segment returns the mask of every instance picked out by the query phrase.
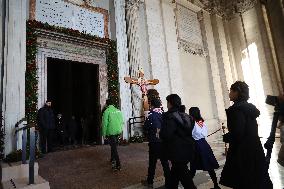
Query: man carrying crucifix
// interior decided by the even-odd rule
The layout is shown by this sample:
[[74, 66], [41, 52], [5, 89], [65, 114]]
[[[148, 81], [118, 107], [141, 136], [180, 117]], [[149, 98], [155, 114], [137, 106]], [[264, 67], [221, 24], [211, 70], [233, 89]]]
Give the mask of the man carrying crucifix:
[[143, 101], [143, 105], [144, 111], [147, 111], [149, 108], [147, 96], [147, 90], [148, 92], [147, 85], [155, 85], [159, 83], [159, 81], [158, 79], [148, 80], [144, 78], [144, 72], [141, 68], [139, 71], [139, 76], [138, 78], [124, 77], [125, 82], [132, 84], [136, 84], [140, 87], [142, 94]]

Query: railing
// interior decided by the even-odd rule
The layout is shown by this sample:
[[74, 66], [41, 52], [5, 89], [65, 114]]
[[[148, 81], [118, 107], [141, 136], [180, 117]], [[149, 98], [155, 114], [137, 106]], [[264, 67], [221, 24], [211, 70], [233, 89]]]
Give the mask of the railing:
[[21, 119], [16, 125], [15, 135], [16, 137], [17, 150], [22, 150], [22, 164], [26, 164], [27, 162], [26, 156], [27, 154], [27, 135], [29, 131], [29, 133], [29, 178], [29, 184], [34, 184], [34, 173], [35, 153], [35, 124], [26, 124], [28, 123], [24, 120], [26, 119]]
[[135, 125], [138, 124], [143, 125], [145, 120], [145, 117], [143, 116], [139, 116], [141, 117], [137, 117], [129, 118], [128, 123], [128, 138], [132, 137], [132, 128], [135, 128]]

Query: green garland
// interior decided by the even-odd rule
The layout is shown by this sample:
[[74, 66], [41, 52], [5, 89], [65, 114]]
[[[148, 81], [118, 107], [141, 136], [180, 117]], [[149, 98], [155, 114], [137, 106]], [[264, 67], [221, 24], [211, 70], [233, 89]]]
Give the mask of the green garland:
[[26, 116], [28, 123], [36, 123], [37, 111], [37, 98], [38, 100], [37, 92], [38, 88], [37, 69], [36, 63], [37, 45], [37, 37], [36, 30], [41, 29], [59, 33], [67, 34], [68, 35], [94, 41], [96, 42], [103, 43], [108, 45], [107, 53], [107, 58], [106, 62], [107, 64], [108, 84], [108, 88], [109, 98], [113, 99], [117, 107], [119, 107], [119, 89], [118, 72], [117, 55], [116, 46], [116, 42], [107, 38], [102, 38], [88, 34], [79, 32], [78, 30], [54, 26], [44, 23], [33, 20], [29, 20], [27, 23], [27, 34], [26, 41], [27, 45], [26, 52], [26, 70], [25, 81], [26, 85], [25, 100]]

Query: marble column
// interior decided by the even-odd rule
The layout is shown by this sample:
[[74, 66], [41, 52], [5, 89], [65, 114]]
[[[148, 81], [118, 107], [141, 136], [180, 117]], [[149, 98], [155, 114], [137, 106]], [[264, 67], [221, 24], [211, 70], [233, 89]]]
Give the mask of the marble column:
[[[141, 58], [141, 45], [139, 39], [139, 9], [141, 5], [144, 2], [141, 0], [128, 0], [126, 3], [126, 9], [127, 31], [128, 44], [129, 58], [129, 73], [131, 77], [137, 78], [139, 74], [139, 69], [143, 68], [142, 67]], [[143, 115], [142, 100], [142, 94], [139, 87], [134, 85], [131, 85], [131, 90], [132, 112], [133, 110], [132, 115], [135, 117]]]
[[5, 154], [9, 153], [13, 150], [14, 138], [14, 134], [15, 124], [21, 119], [25, 117], [25, 80], [26, 58], [26, 30], [27, 8], [27, 4], [26, 0], [11, 0], [6, 2], [6, 13], [5, 23], [6, 27], [5, 34], [4, 59], [4, 77], [3, 81], [4, 85], [3, 90], [3, 102], [2, 107], [5, 130]]
[[168, 74], [170, 79], [170, 93], [174, 93], [179, 95], [183, 100], [184, 98], [183, 85], [183, 80], [181, 72], [181, 63], [179, 53], [178, 45], [178, 41], [176, 17], [175, 8], [176, 10], [176, 5], [171, 2], [173, 1], [169, 0], [163, 0], [165, 1], [161, 1], [162, 11], [163, 25], [165, 36], [165, 43], [167, 55], [168, 70]]
[[215, 117], [218, 119], [219, 123], [225, 123], [226, 118], [225, 109], [224, 99], [222, 91], [222, 87], [220, 73], [218, 65], [218, 61], [217, 59], [215, 46], [214, 42], [214, 38], [211, 21], [209, 13], [200, 11], [202, 12], [199, 12], [199, 17], [201, 25], [202, 36], [205, 49], [207, 49], [208, 53], [208, 55], [206, 58], [207, 63], [209, 68], [211, 72], [211, 75], [210, 75], [212, 87], [210, 89], [214, 95], [216, 106], [214, 106]]
[[[159, 84], [154, 87], [160, 93], [160, 97], [166, 110], [166, 96], [172, 92], [171, 85], [170, 75], [169, 70], [169, 64], [167, 52], [167, 40], [171, 40], [165, 34], [165, 32], [168, 34], [172, 32], [172, 31], [165, 31], [164, 23], [164, 17], [166, 13], [166, 6], [162, 5], [160, 0], [145, 0], [147, 30], [149, 41], [149, 51], [151, 67], [152, 77], [160, 80]], [[172, 18], [171, 21], [172, 23]]]
[[125, 121], [123, 132], [123, 138], [127, 138], [128, 136], [128, 126], [127, 128], [128, 119], [133, 116], [132, 115], [131, 96], [131, 92], [130, 88], [128, 84], [124, 82], [124, 77], [128, 75], [129, 75], [129, 65], [128, 56], [127, 39], [126, 28], [125, 7], [125, 0], [116, 0], [114, 1], [115, 11], [116, 33], [117, 42], [118, 62], [119, 75], [120, 89], [120, 99], [121, 111], [123, 112]]
[[226, 108], [230, 107], [230, 102], [228, 96], [228, 91], [230, 87], [233, 82], [231, 65], [229, 57], [227, 42], [226, 40], [224, 28], [223, 21], [221, 17], [215, 14], [211, 15], [212, 29], [213, 31], [214, 41], [216, 52], [219, 71], [220, 77], [222, 78], [221, 81], [222, 90], [224, 103]]
[[[4, 53], [3, 48], [4, 48], [5, 32], [5, 22], [6, 6], [6, 2], [5, 0], [1, 0], [0, 3], [0, 81], [1, 85], [0, 90], [0, 103], [2, 104], [3, 85], [3, 73], [2, 75], [3, 68], [2, 70]], [[2, 111], [2, 106], [1, 109]]]

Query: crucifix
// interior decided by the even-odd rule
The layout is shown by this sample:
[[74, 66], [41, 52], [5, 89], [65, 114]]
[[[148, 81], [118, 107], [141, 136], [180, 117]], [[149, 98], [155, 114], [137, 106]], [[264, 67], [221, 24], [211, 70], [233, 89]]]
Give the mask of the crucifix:
[[141, 68], [139, 71], [139, 76], [138, 78], [124, 77], [124, 79], [126, 83], [135, 84], [139, 86], [141, 90], [142, 94], [143, 101], [143, 105], [144, 111], [148, 111], [149, 109], [149, 107], [147, 95], [147, 86], [150, 85], [155, 85], [159, 83], [159, 81], [158, 79], [148, 80], [144, 78], [144, 72]]

